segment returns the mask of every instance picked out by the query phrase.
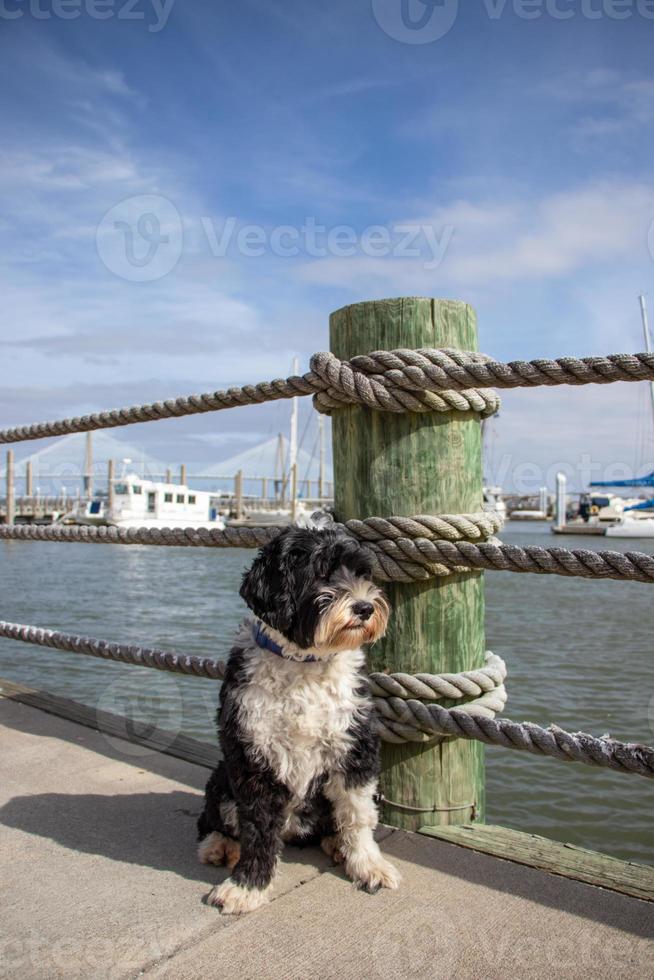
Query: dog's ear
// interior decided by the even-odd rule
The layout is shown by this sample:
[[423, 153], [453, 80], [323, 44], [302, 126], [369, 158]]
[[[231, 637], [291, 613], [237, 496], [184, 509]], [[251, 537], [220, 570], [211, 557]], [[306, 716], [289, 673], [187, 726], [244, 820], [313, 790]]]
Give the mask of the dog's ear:
[[240, 596], [252, 611], [268, 625], [290, 639], [296, 617], [297, 581], [299, 565], [286, 546], [286, 532], [282, 532], [280, 536], [262, 548], [251, 567], [244, 575], [240, 591]]

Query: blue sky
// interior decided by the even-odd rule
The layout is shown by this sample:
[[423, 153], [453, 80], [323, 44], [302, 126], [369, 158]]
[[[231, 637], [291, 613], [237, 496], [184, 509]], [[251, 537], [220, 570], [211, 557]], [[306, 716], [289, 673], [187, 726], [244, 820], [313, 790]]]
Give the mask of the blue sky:
[[[286, 375], [296, 354], [305, 369], [310, 352], [326, 348], [328, 312], [356, 300], [414, 294], [466, 299], [478, 311], [481, 349], [502, 359], [642, 350], [637, 294], [654, 284], [654, 262], [647, 243], [654, 212], [652, 162], [654, 4], [643, 0], [581, 0], [439, 3], [432, 10], [419, 0], [407, 0], [409, 17], [442, 26], [443, 36], [424, 43], [399, 20], [401, 0], [239, 0], [139, 0], [135, 2], [79, 0], [0, 0], [0, 284], [3, 300], [0, 341], [5, 376], [0, 401], [3, 426]], [[574, 481], [654, 464], [653, 430], [645, 385], [506, 393], [500, 418], [489, 427], [488, 477], [523, 490], [539, 484], [565, 463]], [[288, 425], [288, 405], [136, 427], [128, 437], [162, 460], [212, 463]]]

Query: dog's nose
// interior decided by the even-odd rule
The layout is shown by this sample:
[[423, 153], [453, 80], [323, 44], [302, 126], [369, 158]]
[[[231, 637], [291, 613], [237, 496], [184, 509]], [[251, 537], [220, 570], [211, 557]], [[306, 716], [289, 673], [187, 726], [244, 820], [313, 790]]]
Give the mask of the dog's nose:
[[353, 604], [353, 612], [363, 621], [367, 621], [372, 615], [374, 611], [374, 606], [369, 602], [363, 601], [359, 601]]

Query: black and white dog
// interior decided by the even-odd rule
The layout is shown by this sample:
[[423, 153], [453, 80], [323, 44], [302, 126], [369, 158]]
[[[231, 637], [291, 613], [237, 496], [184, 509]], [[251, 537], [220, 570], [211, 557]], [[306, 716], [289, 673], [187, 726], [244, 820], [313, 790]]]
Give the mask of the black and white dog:
[[244, 578], [240, 593], [256, 617], [245, 623], [232, 649], [220, 695], [218, 722], [223, 759], [206, 786], [205, 808], [198, 821], [201, 862], [228, 865], [232, 876], [211, 891], [207, 900], [227, 914], [252, 911], [268, 901], [282, 843], [318, 841], [360, 888], [373, 892], [381, 887], [396, 888], [400, 880], [397, 870], [382, 856], [373, 835], [379, 817], [374, 799], [379, 771], [379, 742], [374, 730], [373, 709], [364, 672], [362, 644], [374, 642], [384, 634], [390, 609], [382, 593], [371, 581], [371, 554], [341, 531], [290, 527], [262, 549]]

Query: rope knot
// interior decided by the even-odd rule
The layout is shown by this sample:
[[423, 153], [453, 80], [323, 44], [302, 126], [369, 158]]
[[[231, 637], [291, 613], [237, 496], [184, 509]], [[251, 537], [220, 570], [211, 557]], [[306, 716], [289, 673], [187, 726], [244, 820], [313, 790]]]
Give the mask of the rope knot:
[[[330, 352], [316, 353], [311, 360], [311, 374], [304, 377], [319, 380], [324, 387], [315, 392], [313, 400], [315, 409], [325, 414], [349, 404], [362, 404], [374, 410], [398, 413], [409, 412], [477, 412], [482, 418], [494, 415], [500, 407], [500, 398], [492, 389], [471, 387], [457, 390], [442, 387], [448, 384], [446, 365], [458, 365], [463, 357], [466, 363], [484, 364], [489, 360], [485, 355], [451, 351], [430, 351], [430, 355], [439, 355], [432, 361], [423, 351], [399, 350], [386, 352], [382, 351], [356, 357], [349, 361], [343, 361]], [[457, 362], [457, 353], [461, 355]]]

